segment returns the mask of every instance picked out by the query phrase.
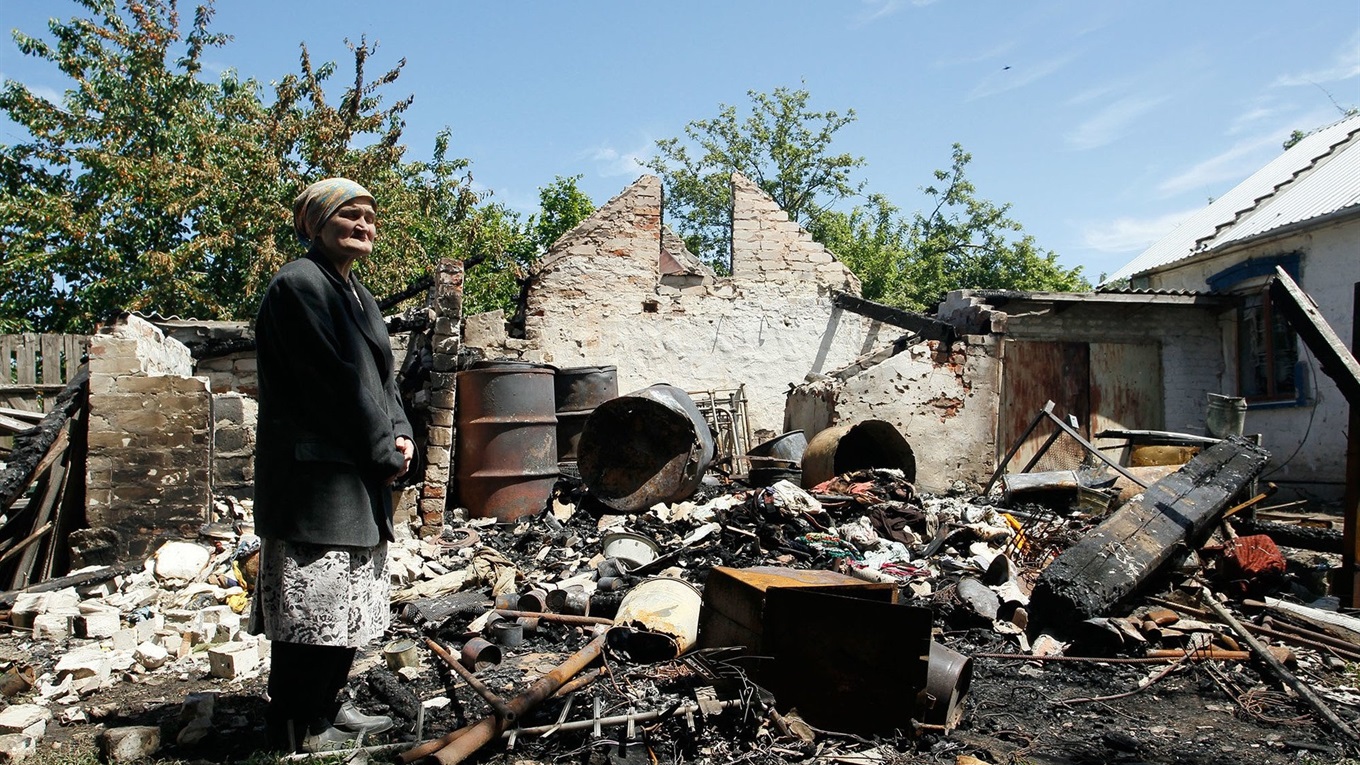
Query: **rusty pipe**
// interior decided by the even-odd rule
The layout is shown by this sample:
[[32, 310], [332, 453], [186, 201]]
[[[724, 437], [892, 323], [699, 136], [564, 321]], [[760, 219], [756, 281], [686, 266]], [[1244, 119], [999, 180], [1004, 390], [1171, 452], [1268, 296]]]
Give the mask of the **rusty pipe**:
[[517, 715], [507, 704], [503, 699], [488, 687], [459, 661], [438, 643], [431, 638], [426, 637], [426, 644], [442, 659], [482, 698], [492, 707], [498, 717], [504, 718], [507, 723], [512, 723], [517, 719]]
[[614, 620], [603, 618], [546, 612], [531, 612], [518, 610], [497, 608], [493, 611], [500, 615], [515, 618], [526, 617], [572, 625], [614, 625]]
[[[400, 756], [401, 762], [407, 764], [430, 755], [442, 765], [456, 765], [497, 737], [508, 727], [502, 718], [488, 717], [451, 733], [440, 739], [412, 748]], [[601, 634], [553, 670], [536, 680], [529, 688], [509, 702], [508, 706], [519, 716], [529, 712], [601, 656], [606, 638]]]
[[553, 693], [553, 698], [559, 698], [570, 694], [589, 684], [608, 672], [608, 667], [600, 667], [591, 670], [580, 675], [574, 679], [564, 684]]

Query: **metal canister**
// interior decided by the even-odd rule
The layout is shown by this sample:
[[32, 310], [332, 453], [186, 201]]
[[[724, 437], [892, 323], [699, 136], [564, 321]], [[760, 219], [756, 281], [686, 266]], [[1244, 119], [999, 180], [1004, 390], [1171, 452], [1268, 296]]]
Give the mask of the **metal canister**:
[[626, 652], [634, 661], [649, 662], [675, 658], [693, 646], [697, 638], [702, 596], [698, 589], [684, 580], [666, 577], [655, 577], [641, 582], [632, 588], [620, 602], [608, 639], [612, 648]]
[[502, 655], [499, 647], [483, 638], [475, 637], [465, 642], [462, 648], [460, 656], [460, 663], [472, 673], [500, 663]]
[[712, 432], [694, 402], [685, 391], [670, 385], [658, 384], [600, 404], [586, 421], [577, 450], [582, 480], [596, 498], [609, 508], [622, 512], [642, 511], [660, 502], [677, 502], [693, 496], [716, 452]]
[[544, 612], [548, 610], [548, 593], [542, 589], [536, 588], [528, 591], [521, 595], [517, 602], [517, 610], [529, 612]]
[[458, 440], [457, 480], [459, 497], [474, 518], [494, 518], [507, 523], [544, 510], [558, 476], [556, 429], [552, 367], [516, 362], [480, 362], [471, 369], [457, 374]]
[[565, 368], [557, 370], [554, 377], [555, 405], [557, 420], [558, 460], [562, 462], [573, 462], [577, 460], [579, 439], [587, 419], [597, 406], [618, 396], [617, 366], [605, 366]]

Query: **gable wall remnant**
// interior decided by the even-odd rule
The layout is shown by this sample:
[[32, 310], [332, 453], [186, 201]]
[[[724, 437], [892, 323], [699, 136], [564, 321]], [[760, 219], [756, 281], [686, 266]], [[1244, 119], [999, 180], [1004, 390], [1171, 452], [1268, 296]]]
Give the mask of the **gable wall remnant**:
[[[898, 332], [831, 306], [832, 289], [859, 294], [859, 281], [751, 181], [733, 176], [733, 276], [719, 279], [710, 273], [662, 274], [663, 263], [670, 272], [686, 259], [662, 224], [662, 182], [646, 175], [558, 240], [536, 268], [525, 297], [524, 339], [498, 339], [479, 331], [487, 356], [515, 357], [562, 367], [617, 365], [620, 390], [626, 392], [664, 381], [690, 391], [730, 390], [745, 384], [752, 429], [779, 432], [787, 386], [843, 365], [894, 338]], [[472, 316], [468, 325], [483, 326]]]

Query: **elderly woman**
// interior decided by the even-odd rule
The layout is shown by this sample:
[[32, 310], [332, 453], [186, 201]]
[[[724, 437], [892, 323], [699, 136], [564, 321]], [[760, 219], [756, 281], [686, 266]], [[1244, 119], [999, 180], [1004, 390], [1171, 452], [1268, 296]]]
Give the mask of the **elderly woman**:
[[390, 718], [365, 715], [338, 700], [357, 650], [383, 634], [390, 619], [385, 546], [394, 538], [390, 484], [409, 470], [414, 451], [411, 428], [397, 394], [390, 343], [378, 304], [352, 273], [353, 264], [371, 253], [376, 236], [375, 199], [362, 185], [334, 177], [311, 185], [294, 202], [294, 228], [309, 252], [281, 268], [268, 287], [257, 317], [259, 404], [256, 461], [255, 521], [262, 544], [258, 582], [252, 605], [251, 629], [272, 640], [267, 731], [275, 749], [318, 751], [344, 746], [361, 733], [379, 732], [391, 726]]

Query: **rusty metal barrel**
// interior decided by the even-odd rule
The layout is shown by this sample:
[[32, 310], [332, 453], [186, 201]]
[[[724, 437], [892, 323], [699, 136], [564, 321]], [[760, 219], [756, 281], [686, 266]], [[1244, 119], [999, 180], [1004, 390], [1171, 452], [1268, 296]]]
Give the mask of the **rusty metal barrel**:
[[607, 507], [622, 512], [644, 511], [657, 503], [681, 501], [693, 495], [715, 454], [714, 438], [703, 416], [687, 393], [671, 385], [659, 384], [615, 398], [599, 405], [586, 421], [578, 446], [578, 459], [582, 480], [591, 493]]
[[866, 420], [857, 423], [832, 427], [821, 431], [808, 443], [802, 459], [802, 487], [808, 489], [839, 475], [857, 470], [875, 468], [890, 468], [902, 470], [906, 481], [916, 481], [916, 460], [911, 446], [892, 424], [882, 420]]
[[604, 366], [561, 368], [556, 371], [554, 377], [555, 404], [557, 417], [558, 461], [563, 462], [577, 461], [579, 441], [586, 419], [600, 404], [618, 397], [617, 366]]
[[457, 388], [458, 417], [457, 481], [461, 503], [474, 518], [493, 518], [506, 523], [544, 510], [558, 476], [556, 428], [552, 367], [521, 362], [479, 362], [472, 369], [458, 373]]

